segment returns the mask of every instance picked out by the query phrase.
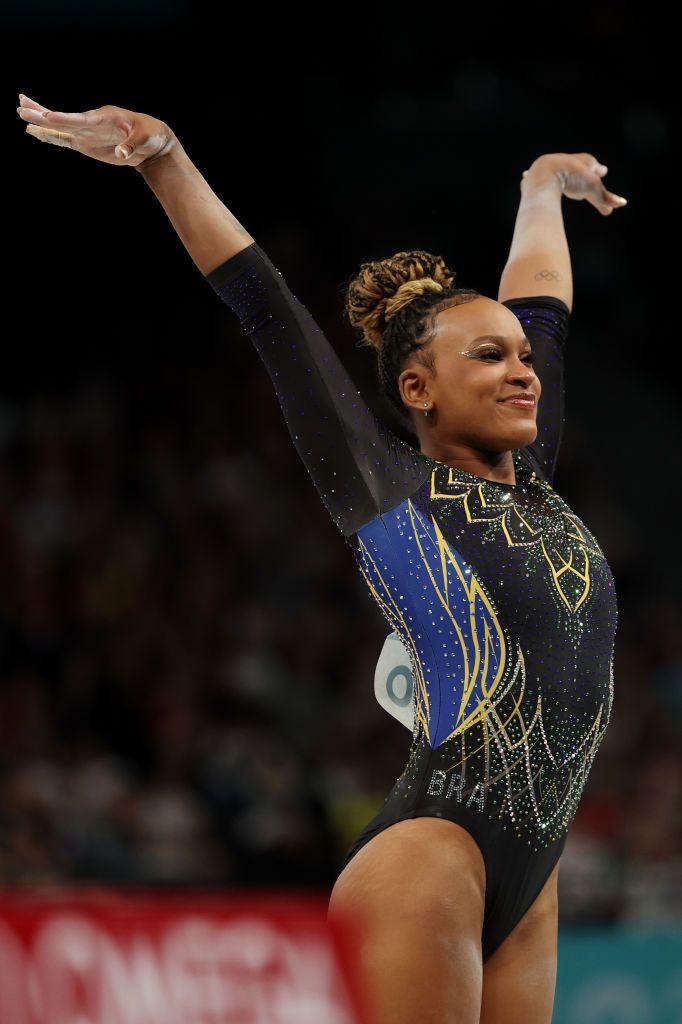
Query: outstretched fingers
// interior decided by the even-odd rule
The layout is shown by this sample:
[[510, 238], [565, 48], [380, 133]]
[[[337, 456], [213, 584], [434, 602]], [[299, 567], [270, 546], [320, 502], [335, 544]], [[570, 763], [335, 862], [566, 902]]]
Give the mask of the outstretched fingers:
[[616, 209], [627, 205], [627, 199], [609, 191], [601, 183], [600, 193], [595, 204], [598, 210], [604, 215], [609, 215]]
[[604, 186], [603, 179], [608, 171], [608, 166], [602, 164], [594, 157], [589, 154], [584, 154], [584, 156], [589, 158], [589, 166], [592, 173], [596, 175], [597, 179], [595, 191], [596, 195], [594, 205], [602, 215], [608, 216], [612, 213], [614, 209], [627, 205], [627, 200], [623, 197], [611, 192]]
[[104, 120], [100, 112], [68, 113], [48, 110], [47, 108], [37, 109], [33, 107], [18, 107], [17, 111], [23, 119], [34, 124], [47, 124], [56, 128], [70, 128], [77, 129], [97, 127]]
[[39, 111], [45, 111], [48, 109], [30, 98], [24, 94], [19, 93], [20, 106], [23, 108], [32, 108]]
[[165, 153], [175, 142], [174, 135], [164, 122], [117, 106], [106, 105], [93, 110], [78, 112], [52, 111], [23, 94], [19, 94], [20, 105], [16, 111], [26, 124], [26, 131], [41, 141], [73, 149], [89, 157], [118, 166], [137, 166], [145, 160]]

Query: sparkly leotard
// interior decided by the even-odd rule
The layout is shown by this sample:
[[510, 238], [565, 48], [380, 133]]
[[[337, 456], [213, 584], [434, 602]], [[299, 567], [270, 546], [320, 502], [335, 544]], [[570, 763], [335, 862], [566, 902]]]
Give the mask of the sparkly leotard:
[[271, 376], [291, 437], [326, 507], [352, 549], [359, 568], [382, 613], [409, 653], [414, 685], [414, 728], [408, 762], [376, 816], [367, 824], [348, 851], [344, 865], [379, 832], [397, 821], [423, 816], [444, 817], [463, 826], [479, 845], [487, 871], [482, 945], [484, 960], [492, 954], [534, 901], [559, 858], [588, 773], [609, 719], [613, 696], [613, 654], [617, 615], [614, 579], [597, 541], [551, 486], [563, 426], [563, 357], [569, 314], [567, 305], [555, 297], [518, 298], [505, 303], [520, 319], [536, 353], [534, 366], [542, 385], [536, 442], [513, 452], [516, 485], [494, 482], [427, 457], [382, 425], [367, 406], [322, 332], [261, 249], [254, 243], [208, 274], [208, 281], [239, 318]]

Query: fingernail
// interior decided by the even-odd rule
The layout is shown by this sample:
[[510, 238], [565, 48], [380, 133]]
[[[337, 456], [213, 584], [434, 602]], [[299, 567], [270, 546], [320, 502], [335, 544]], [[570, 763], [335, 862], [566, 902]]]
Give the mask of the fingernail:
[[116, 151], [117, 155], [123, 158], [127, 159], [130, 155], [130, 150], [127, 146], [123, 145], [116, 146]]
[[627, 199], [624, 199], [626, 198], [620, 196], [616, 196], [616, 201], [620, 203], [621, 204], [627, 204]]

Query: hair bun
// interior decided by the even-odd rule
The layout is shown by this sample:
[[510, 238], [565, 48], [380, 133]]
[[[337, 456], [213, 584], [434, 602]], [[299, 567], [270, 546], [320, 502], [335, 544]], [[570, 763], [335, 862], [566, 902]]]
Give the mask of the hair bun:
[[384, 316], [385, 321], [387, 322], [408, 303], [418, 295], [422, 295], [425, 291], [442, 292], [444, 286], [429, 276], [412, 281], [406, 282], [399, 287], [391, 298], [387, 300]]
[[378, 349], [381, 345], [382, 336], [388, 322], [402, 309], [417, 297], [428, 291], [437, 292], [449, 287], [455, 279], [456, 273], [448, 268], [442, 258], [420, 250], [400, 252], [386, 259], [362, 263], [359, 271], [348, 287], [346, 302], [346, 313], [351, 325], [362, 330], [365, 341]]

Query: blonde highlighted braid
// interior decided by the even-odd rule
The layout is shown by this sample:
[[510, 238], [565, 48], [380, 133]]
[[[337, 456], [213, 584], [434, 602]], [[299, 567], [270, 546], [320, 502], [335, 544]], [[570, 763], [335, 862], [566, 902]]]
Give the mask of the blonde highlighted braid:
[[411, 354], [416, 351], [416, 360], [435, 373], [435, 357], [428, 347], [433, 335], [437, 313], [450, 306], [473, 300], [481, 294], [473, 290], [454, 287], [456, 273], [447, 267], [442, 257], [419, 250], [399, 252], [387, 259], [365, 262], [347, 287], [345, 316], [353, 326], [361, 332], [360, 344], [375, 348], [378, 358], [378, 372], [381, 389], [400, 415], [405, 425], [411, 427], [409, 412], [402, 400], [397, 381]]

